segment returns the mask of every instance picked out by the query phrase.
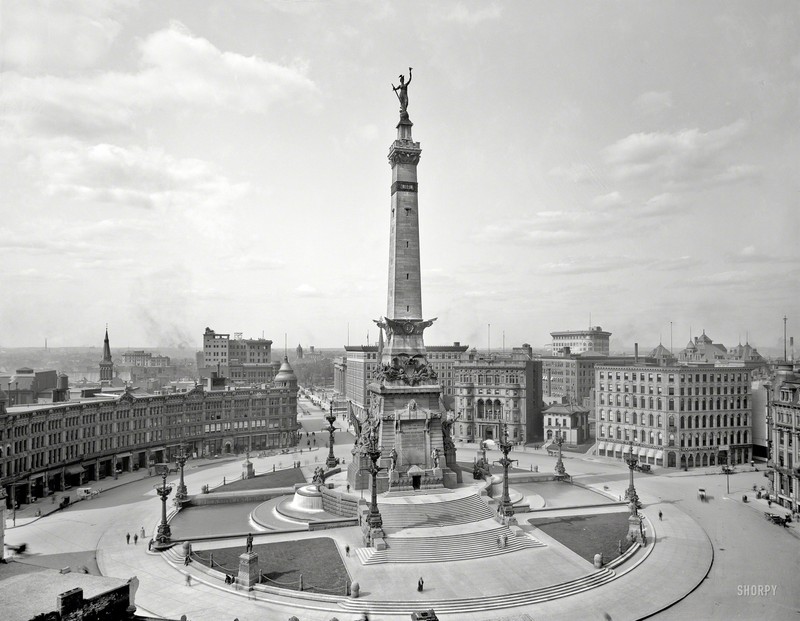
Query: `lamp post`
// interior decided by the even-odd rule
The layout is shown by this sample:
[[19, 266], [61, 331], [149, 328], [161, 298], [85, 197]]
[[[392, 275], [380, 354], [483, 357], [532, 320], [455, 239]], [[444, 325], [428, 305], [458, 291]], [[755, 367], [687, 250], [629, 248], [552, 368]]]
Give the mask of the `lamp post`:
[[185, 451], [184, 445], [181, 445], [179, 454], [175, 458], [180, 470], [180, 478], [176, 490], [176, 500], [181, 501], [185, 500], [187, 497], [187, 488], [184, 481], [184, 467], [188, 457]]
[[553, 442], [557, 445], [558, 449], [558, 454], [557, 461], [555, 467], [555, 472], [558, 477], [564, 477], [566, 474], [566, 470], [562, 458], [562, 446], [564, 442], [563, 434], [558, 428], [555, 432]]
[[384, 468], [379, 467], [377, 463], [381, 455], [381, 451], [378, 447], [376, 442], [370, 442], [366, 453], [371, 462], [368, 471], [371, 476], [371, 500], [370, 509], [367, 520], [370, 530], [382, 528], [382, 518], [378, 508], [377, 499], [377, 473]]
[[166, 480], [169, 469], [167, 464], [156, 464], [156, 470], [162, 477], [162, 482], [161, 486], [156, 486], [156, 491], [162, 502], [162, 513], [161, 522], [158, 527], [154, 549], [168, 549], [171, 545], [171, 530], [166, 518], [166, 500], [172, 490], [172, 486], [167, 484]]
[[629, 486], [624, 497], [634, 503], [638, 508], [639, 504], [639, 498], [634, 486], [634, 477], [633, 473], [638, 461], [638, 456], [633, 455], [633, 442], [631, 441], [628, 455], [625, 459], [625, 461], [628, 465], [630, 472]]
[[333, 402], [331, 401], [329, 412], [325, 418], [329, 423], [328, 431], [330, 435], [329, 446], [329, 453], [325, 463], [326, 467], [331, 468], [335, 467], [338, 463], [338, 461], [334, 455], [334, 432], [338, 428], [334, 427], [334, 423], [337, 419], [336, 415], [333, 412]]
[[508, 481], [508, 469], [510, 465], [519, 460], [509, 460], [508, 455], [511, 450], [512, 446], [508, 439], [508, 435], [507, 424], [503, 424], [503, 438], [499, 445], [500, 450], [503, 454], [502, 458], [496, 462], [500, 464], [503, 468], [504, 473], [503, 488], [503, 494], [500, 505], [498, 507], [498, 513], [502, 515], [504, 519], [509, 519], [513, 517], [514, 513], [513, 505], [510, 499]]

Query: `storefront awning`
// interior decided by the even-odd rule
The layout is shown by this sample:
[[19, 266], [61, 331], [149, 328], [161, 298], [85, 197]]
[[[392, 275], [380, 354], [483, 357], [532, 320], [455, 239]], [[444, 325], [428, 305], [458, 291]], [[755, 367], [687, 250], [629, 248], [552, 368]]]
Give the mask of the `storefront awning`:
[[78, 464], [79, 465], [73, 465], [65, 467], [65, 474], [72, 475], [80, 474], [84, 472], [83, 466]]
[[646, 457], [647, 455], [647, 449], [644, 447], [640, 447], [638, 453], [639, 456], [642, 457]]
[[601, 450], [605, 450], [606, 446], [606, 444], [601, 442], [602, 443], [598, 443], [597, 450], [599, 451]]
[[648, 449], [647, 451], [647, 455], [645, 455], [649, 458], [655, 458], [656, 453], [655, 449]]
[[128, 453], [124, 453], [118, 454], [116, 456], [117, 459], [120, 459], [128, 457], [128, 458], [131, 457], [131, 453], [129, 451]]
[[657, 451], [656, 455], [656, 459], [663, 459], [663, 451]]
[[163, 446], [158, 446], [160, 447], [154, 447], [149, 449], [151, 453], [161, 451], [165, 451], [167, 447]]

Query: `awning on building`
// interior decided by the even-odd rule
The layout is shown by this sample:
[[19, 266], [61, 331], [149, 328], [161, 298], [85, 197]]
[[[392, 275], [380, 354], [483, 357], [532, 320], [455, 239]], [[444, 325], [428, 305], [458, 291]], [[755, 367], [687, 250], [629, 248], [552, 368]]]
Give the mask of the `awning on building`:
[[658, 450], [656, 454], [656, 459], [663, 459], [663, 451]]
[[71, 475], [80, 474], [84, 472], [83, 466], [79, 464], [73, 465], [65, 467], [65, 474]]
[[597, 449], [598, 451], [603, 450], [603, 452], [606, 448], [606, 444], [601, 442], [602, 443], [598, 443]]
[[642, 457], [646, 457], [647, 455], [647, 451], [646, 447], [640, 447], [638, 453], [639, 456]]
[[649, 458], [655, 458], [656, 453], [655, 449], [648, 449], [647, 451], [647, 455], [645, 455]]
[[163, 446], [158, 446], [160, 447], [155, 447], [148, 449], [151, 453], [157, 452], [160, 451], [165, 451], [167, 447]]
[[41, 479], [45, 478], [46, 473], [42, 472], [34, 474], [33, 474], [28, 477], [32, 481], [37, 479]]
[[125, 453], [117, 454], [115, 458], [120, 459], [132, 456], [130, 452]]

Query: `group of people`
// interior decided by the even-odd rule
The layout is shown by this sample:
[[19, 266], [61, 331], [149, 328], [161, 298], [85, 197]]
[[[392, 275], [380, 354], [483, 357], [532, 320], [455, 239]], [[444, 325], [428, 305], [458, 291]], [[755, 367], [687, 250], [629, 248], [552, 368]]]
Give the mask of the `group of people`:
[[[140, 535], [136, 531], [133, 535], [134, 544], [137, 544]], [[126, 533], [126, 544], [129, 544], [131, 539], [131, 535], [128, 531], [128, 533]], [[145, 537], [145, 532], [144, 527], [141, 527], [140, 533], [141, 533], [141, 538], [144, 539]]]

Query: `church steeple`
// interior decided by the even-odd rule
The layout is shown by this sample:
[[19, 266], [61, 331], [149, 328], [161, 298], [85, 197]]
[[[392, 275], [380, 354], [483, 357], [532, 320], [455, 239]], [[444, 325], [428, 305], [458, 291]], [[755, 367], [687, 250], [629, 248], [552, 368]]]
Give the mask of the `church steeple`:
[[113, 361], [111, 356], [109, 338], [107, 325], [106, 327], [103, 350], [103, 360], [99, 363], [100, 371], [100, 383], [110, 383], [113, 377]]

